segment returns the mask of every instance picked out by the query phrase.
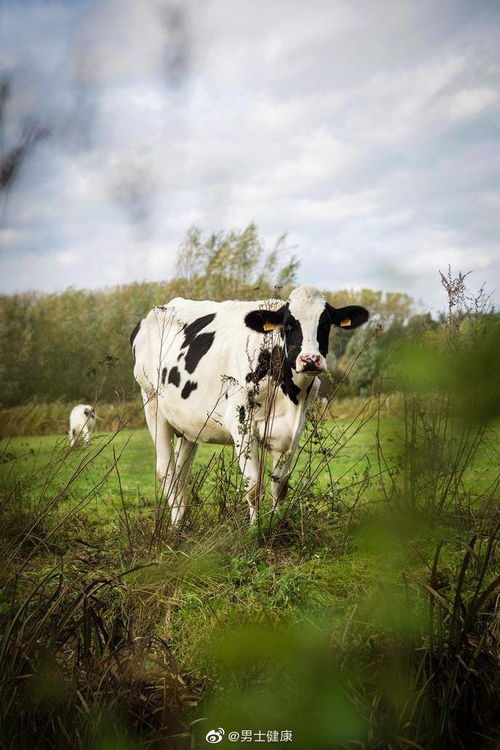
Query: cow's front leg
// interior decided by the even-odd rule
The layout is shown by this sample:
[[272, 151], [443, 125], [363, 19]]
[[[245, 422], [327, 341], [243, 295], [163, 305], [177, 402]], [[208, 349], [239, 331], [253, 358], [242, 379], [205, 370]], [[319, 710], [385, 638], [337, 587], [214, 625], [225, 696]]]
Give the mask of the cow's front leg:
[[88, 445], [90, 441], [91, 434], [90, 430], [86, 427], [84, 427], [83, 430], [83, 443], [86, 445]]
[[293, 461], [301, 435], [303, 431], [305, 422], [305, 407], [298, 412], [298, 418], [295, 424], [293, 438], [287, 452], [275, 450], [272, 451], [273, 461], [273, 468], [271, 476], [271, 488], [273, 499], [273, 511], [283, 504], [286, 499], [288, 488], [288, 482], [293, 466]]
[[259, 458], [259, 447], [257, 441], [255, 440], [245, 440], [239, 444], [235, 441], [240, 469], [243, 475], [247, 501], [249, 506], [250, 526], [256, 522], [261, 498], [263, 494], [263, 490], [262, 473]]
[[273, 467], [271, 475], [271, 490], [273, 501], [272, 510], [274, 511], [282, 505], [286, 499], [288, 488], [288, 482], [291, 471], [292, 456], [288, 453], [273, 452]]

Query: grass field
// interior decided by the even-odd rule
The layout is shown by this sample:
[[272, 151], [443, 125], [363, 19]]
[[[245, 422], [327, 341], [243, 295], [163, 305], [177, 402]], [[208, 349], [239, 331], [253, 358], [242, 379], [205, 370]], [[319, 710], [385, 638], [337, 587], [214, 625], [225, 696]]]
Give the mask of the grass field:
[[[69, 484], [72, 497], [88, 497], [87, 512], [98, 516], [101, 521], [114, 516], [118, 507], [141, 508], [154, 505], [158, 500], [158, 488], [155, 475], [155, 459], [154, 446], [146, 428], [95, 433], [90, 447], [80, 445], [71, 451], [66, 435], [55, 435], [8, 438], [0, 443], [0, 474], [4, 488], [13, 487], [16, 483], [26, 481], [33, 487], [42, 482], [45, 494], [49, 496]], [[362, 409], [357, 417], [308, 423], [295, 463], [291, 485], [299, 491], [313, 491], [326, 497], [334, 491], [348, 502], [348, 495], [357, 493], [364, 477], [363, 502], [376, 502], [381, 499], [379, 480], [390, 466], [397, 466], [401, 458], [402, 435], [403, 429], [401, 419]], [[217, 471], [230, 472], [236, 485], [239, 475], [232, 447], [200, 445], [193, 466], [193, 475], [203, 479], [198, 485], [200, 499], [209, 507], [214, 504], [213, 488], [217, 483]], [[497, 474], [499, 454], [497, 428], [490, 426], [481, 446], [467, 466], [464, 476], [464, 489], [469, 489], [472, 497], [486, 490]], [[387, 465], [378, 461], [377, 446], [382, 447]], [[63, 512], [72, 505], [69, 499], [60, 505]], [[328, 450], [327, 457], [321, 449], [326, 446]], [[246, 504], [242, 502], [242, 510], [246, 510]]]
[[[56, 435], [10, 438], [4, 442], [3, 452], [4, 456], [2, 470], [4, 481], [13, 482], [28, 476], [45, 473], [48, 466], [58, 465], [57, 473], [53, 472], [55, 481], [66, 482], [83, 462], [87, 465], [79, 478], [78, 486], [83, 491], [89, 490], [103, 475], [108, 476], [100, 494], [105, 505], [118, 495], [118, 474], [112, 469], [117, 457], [122, 489], [127, 502], [153, 502], [156, 493], [154, 461], [154, 446], [147, 429], [133, 430], [125, 429], [115, 434], [95, 432], [90, 449], [82, 446], [72, 451], [68, 448], [66, 435]], [[337, 446], [332, 475], [336, 479], [340, 477], [343, 484], [347, 484], [355, 477], [370, 467], [370, 460], [374, 453], [376, 422], [361, 429], [353, 420], [344, 419], [324, 423], [322, 430], [330, 434], [329, 444]], [[201, 445], [194, 462], [194, 474], [208, 464], [216, 462], [221, 453], [228, 464], [234, 461], [232, 449], [219, 446]], [[301, 477], [306, 466], [312, 464], [310, 444], [299, 453], [296, 470]], [[330, 482], [329, 473], [322, 471], [318, 478], [318, 486], [324, 489]]]
[[[191, 516], [180, 529], [172, 529], [155, 481], [153, 444], [145, 429], [96, 434], [90, 446], [70, 450], [64, 435], [11, 438], [0, 443], [4, 550], [3, 569], [4, 666], [0, 691], [5, 708], [5, 747], [28, 746], [35, 731], [47, 746], [204, 748], [208, 730], [224, 727], [223, 744], [229, 745], [228, 732], [264, 732], [291, 732], [295, 748], [424, 748], [494, 746], [498, 660], [494, 630], [496, 593], [494, 544], [497, 524], [498, 446], [493, 427], [465, 431], [438, 420], [412, 419], [361, 411], [357, 417], [319, 423], [306, 431], [292, 479], [289, 510], [251, 531], [231, 448], [201, 446], [194, 465]], [[472, 716], [470, 707], [481, 706], [481, 716]]]

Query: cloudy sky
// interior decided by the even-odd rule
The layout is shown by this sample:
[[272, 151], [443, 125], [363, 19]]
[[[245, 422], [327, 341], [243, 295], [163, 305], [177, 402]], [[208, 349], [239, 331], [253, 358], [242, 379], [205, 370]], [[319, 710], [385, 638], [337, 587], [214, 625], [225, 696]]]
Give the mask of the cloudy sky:
[[495, 0], [155, 0], [71, 0], [55, 2], [4, 0], [0, 12], [0, 70], [9, 76], [11, 89], [3, 124], [3, 150], [15, 146], [24, 123], [34, 118], [50, 130], [50, 136], [37, 144], [0, 207], [0, 292], [105, 286], [139, 280], [159, 280], [172, 276], [177, 246], [193, 223], [208, 231], [241, 228], [254, 221], [269, 247], [285, 231], [292, 251], [301, 259], [300, 281], [331, 289], [366, 287], [407, 292], [434, 310], [444, 305], [437, 269], [473, 270], [473, 286], [483, 283], [500, 298], [500, 3]]

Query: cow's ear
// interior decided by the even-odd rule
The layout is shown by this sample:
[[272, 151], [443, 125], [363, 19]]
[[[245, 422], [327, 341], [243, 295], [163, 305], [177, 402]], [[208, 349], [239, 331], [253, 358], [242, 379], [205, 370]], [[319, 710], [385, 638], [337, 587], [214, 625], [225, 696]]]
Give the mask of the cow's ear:
[[356, 328], [366, 323], [369, 317], [369, 312], [362, 306], [351, 305], [341, 308], [335, 308], [328, 303], [326, 305], [330, 318], [332, 324], [348, 330]]
[[246, 326], [259, 333], [266, 333], [274, 330], [283, 324], [283, 319], [285, 306], [276, 311], [272, 310], [260, 309], [249, 312], [245, 317], [245, 322]]

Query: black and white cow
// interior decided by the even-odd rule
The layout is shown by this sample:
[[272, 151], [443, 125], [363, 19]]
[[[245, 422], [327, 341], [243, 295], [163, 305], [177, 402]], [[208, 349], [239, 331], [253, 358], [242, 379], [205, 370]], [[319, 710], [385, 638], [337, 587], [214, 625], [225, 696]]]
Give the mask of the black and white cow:
[[[262, 445], [273, 456], [272, 491], [275, 507], [285, 498], [293, 455], [304, 427], [306, 410], [316, 397], [319, 387], [318, 375], [325, 371], [330, 329], [332, 325], [353, 329], [368, 321], [366, 308], [351, 305], [337, 310], [328, 304], [321, 292], [311, 286], [300, 286], [291, 293], [288, 301], [272, 300], [261, 302], [233, 301], [197, 301], [175, 298], [166, 305], [153, 308], [130, 335], [135, 360], [134, 375], [141, 388], [147, 424], [156, 448], [157, 473], [170, 504], [173, 524], [181, 519], [187, 507], [183, 489], [198, 443], [234, 443], [245, 482], [251, 523], [255, 521], [259, 500], [263, 492], [259, 456]], [[174, 450], [175, 435], [178, 439]]]

